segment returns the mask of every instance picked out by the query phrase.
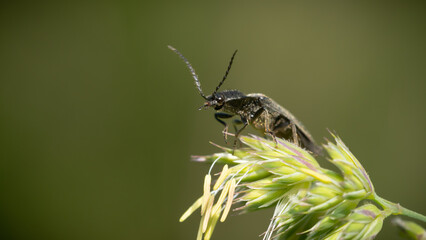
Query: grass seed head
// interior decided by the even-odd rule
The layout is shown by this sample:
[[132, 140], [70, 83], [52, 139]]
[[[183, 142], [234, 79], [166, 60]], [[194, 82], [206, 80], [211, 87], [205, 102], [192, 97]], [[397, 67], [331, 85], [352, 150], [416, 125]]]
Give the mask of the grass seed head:
[[200, 206], [202, 215], [197, 239], [210, 239], [218, 220], [224, 222], [233, 205], [240, 207], [233, 209], [242, 212], [256, 211], [268, 207], [275, 207], [275, 211], [268, 228], [264, 235], [264, 239], [297, 239], [301, 237], [308, 239], [372, 239], [380, 231], [384, 217], [389, 216], [372, 204], [358, 206], [361, 201], [375, 195], [373, 186], [366, 172], [359, 162], [339, 138], [335, 137], [336, 143], [327, 143], [324, 147], [329, 155], [329, 159], [341, 172], [335, 172], [321, 167], [313, 155], [307, 151], [290, 142], [277, 138], [277, 143], [263, 138], [242, 136], [241, 140], [245, 147], [235, 150], [234, 155], [232, 149], [220, 147], [224, 152], [203, 156], [194, 156], [193, 160], [224, 165], [221, 173], [213, 186], [210, 174], [206, 175], [203, 190], [203, 195], [185, 213], [180, 220], [184, 220]]

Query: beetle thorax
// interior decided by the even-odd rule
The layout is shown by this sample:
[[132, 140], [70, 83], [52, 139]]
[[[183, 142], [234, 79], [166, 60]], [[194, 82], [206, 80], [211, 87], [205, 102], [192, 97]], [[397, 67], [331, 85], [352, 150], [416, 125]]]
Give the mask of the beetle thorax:
[[233, 114], [238, 114], [239, 110], [241, 110], [241, 108], [243, 104], [243, 100], [245, 96], [246, 95], [237, 90], [224, 90], [224, 91], [216, 93], [216, 98], [221, 99], [223, 102], [222, 107], [221, 105], [219, 109], [215, 109], [221, 111]]

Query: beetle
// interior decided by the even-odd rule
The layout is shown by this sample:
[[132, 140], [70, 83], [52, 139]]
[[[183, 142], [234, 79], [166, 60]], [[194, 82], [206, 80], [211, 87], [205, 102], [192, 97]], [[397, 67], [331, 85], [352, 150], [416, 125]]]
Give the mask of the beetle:
[[[207, 96], [203, 92], [198, 77], [189, 61], [176, 49], [170, 45], [168, 48], [175, 52], [186, 64], [195, 80], [195, 84], [200, 94], [206, 101], [199, 109], [213, 108], [217, 111], [214, 116], [216, 120], [225, 126], [224, 132], [225, 142], [228, 131], [228, 124], [223, 119], [231, 118], [238, 115], [240, 119], [233, 122], [236, 124], [244, 124], [235, 134], [236, 139], [245, 128], [250, 125], [266, 134], [270, 134], [276, 143], [275, 137], [291, 140], [298, 145], [316, 154], [321, 155], [322, 149], [315, 142], [313, 138], [301, 122], [296, 119], [293, 114], [270, 98], [263, 94], [259, 93], [244, 94], [238, 90], [230, 90], [218, 91], [226, 79], [231, 68], [237, 50], [233, 53], [227, 69], [224, 76], [212, 94]], [[236, 141], [234, 141], [234, 149], [235, 147]]]

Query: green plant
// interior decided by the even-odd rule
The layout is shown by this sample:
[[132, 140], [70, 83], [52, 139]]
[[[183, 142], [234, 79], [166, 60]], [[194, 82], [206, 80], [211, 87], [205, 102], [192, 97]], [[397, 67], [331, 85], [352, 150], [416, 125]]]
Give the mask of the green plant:
[[[197, 209], [201, 207], [201, 219], [197, 239], [210, 239], [217, 222], [225, 220], [232, 206], [238, 211], [249, 212], [275, 206], [274, 214], [263, 239], [373, 239], [381, 229], [384, 219], [391, 215], [405, 215], [426, 222], [426, 217], [379, 197], [376, 193], [373, 185], [367, 173], [361, 164], [338, 137], [333, 136], [336, 143], [328, 142], [324, 147], [329, 157], [329, 161], [339, 169], [341, 173], [322, 168], [310, 153], [292, 143], [278, 138], [277, 143], [263, 138], [243, 136], [241, 140], [246, 147], [234, 150], [221, 147], [223, 152], [205, 156], [193, 156], [194, 160], [213, 164], [204, 180], [204, 193], [183, 215], [179, 221], [183, 221]], [[215, 164], [224, 164], [222, 171], [212, 187], [211, 170]]]

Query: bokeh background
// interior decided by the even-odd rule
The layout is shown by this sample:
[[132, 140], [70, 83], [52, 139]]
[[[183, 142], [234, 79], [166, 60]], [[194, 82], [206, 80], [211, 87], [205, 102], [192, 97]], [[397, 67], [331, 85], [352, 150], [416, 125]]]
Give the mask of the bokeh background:
[[[172, 44], [190, 60], [197, 72], [206, 93], [210, 93], [222, 78], [232, 52], [238, 48], [239, 52], [224, 88], [266, 94], [293, 112], [306, 126], [319, 142], [328, 136], [327, 128], [337, 132], [369, 172], [379, 194], [383, 197], [425, 214], [426, 210], [425, 166], [426, 120], [426, 4], [421, 1], [384, 1], [380, 2], [342, 1], [248, 1], [153, 1], [149, 3], [142, 1], [48, 3], [36, 2], [2, 2], [0, 8], [0, 129], [1, 153], [0, 179], [1, 195], [0, 199], [1, 239], [195, 239], [199, 218], [195, 215], [182, 224], [177, 219], [202, 192], [202, 180], [209, 166], [189, 161], [191, 154], [210, 154], [217, 150], [208, 141], [224, 144], [221, 132], [222, 126], [213, 119], [213, 111], [197, 111], [202, 101], [183, 62], [165, 46]], [[247, 215], [233, 216], [217, 226], [213, 239], [256, 239], [266, 228], [272, 213], [270, 209]], [[388, 221], [378, 239], [399, 239]]]

